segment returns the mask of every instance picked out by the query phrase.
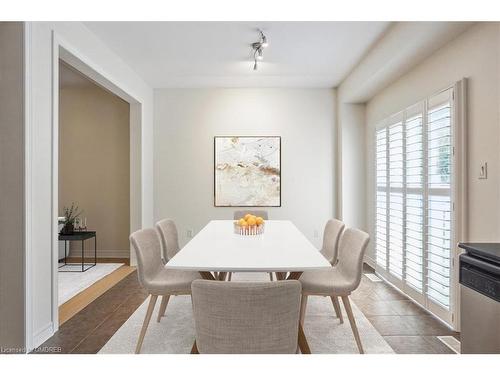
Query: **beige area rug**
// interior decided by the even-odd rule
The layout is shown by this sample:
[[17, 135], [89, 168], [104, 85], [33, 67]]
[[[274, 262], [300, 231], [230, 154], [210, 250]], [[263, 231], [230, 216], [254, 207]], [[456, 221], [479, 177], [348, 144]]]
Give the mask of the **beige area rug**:
[[121, 263], [99, 263], [84, 272], [78, 272], [82, 269], [80, 264], [74, 265], [66, 265], [64, 271], [73, 270], [77, 272], [58, 272], [58, 305], [60, 306], [75, 296], [101, 279], [110, 274], [125, 264]]
[[[190, 296], [178, 296], [170, 298], [165, 317], [158, 324], [156, 320], [160, 304], [158, 299], [155, 310], [143, 343], [142, 353], [159, 354], [185, 354], [190, 352], [195, 335]], [[304, 328], [312, 353], [337, 354], [351, 354], [359, 353], [344, 309], [344, 324], [340, 324], [335, 315], [332, 304], [330, 299], [325, 297], [309, 297], [307, 311]], [[135, 347], [147, 308], [149, 297], [131, 316], [99, 352], [103, 354], [125, 354], [134, 353]], [[352, 306], [364, 348], [366, 353], [378, 354], [394, 352], [388, 344], [351, 300]], [[260, 280], [269, 281], [268, 274], [247, 274], [239, 273], [233, 275], [233, 280]]]

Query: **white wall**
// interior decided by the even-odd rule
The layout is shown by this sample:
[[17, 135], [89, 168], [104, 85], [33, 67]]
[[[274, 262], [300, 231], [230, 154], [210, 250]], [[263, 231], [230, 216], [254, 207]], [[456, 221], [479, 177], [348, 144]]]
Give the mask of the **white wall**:
[[[442, 48], [411, 71], [380, 92], [367, 103], [367, 164], [368, 168], [367, 181], [367, 219], [373, 232], [374, 212], [374, 176], [373, 171], [374, 161], [374, 126], [382, 119], [465, 77], [468, 78], [468, 155], [468, 213], [469, 241], [500, 241], [500, 183], [499, 174], [500, 170], [499, 73], [500, 29], [498, 23], [484, 23], [476, 25]], [[478, 180], [479, 165], [484, 161], [488, 162], [489, 175], [487, 180]]]
[[155, 219], [170, 217], [178, 223], [180, 239], [183, 245], [187, 241], [186, 230], [193, 229], [196, 234], [210, 219], [232, 219], [232, 213], [236, 208], [215, 208], [213, 198], [213, 137], [217, 135], [276, 135], [282, 137], [282, 185], [282, 208], [268, 208], [271, 219], [291, 219], [303, 233], [319, 247], [325, 222], [331, 217], [334, 211], [334, 161], [335, 91], [330, 89], [166, 89], [155, 91]]
[[342, 124], [341, 133], [341, 147], [342, 153], [341, 157], [342, 173], [341, 179], [342, 195], [341, 207], [342, 219], [348, 226], [361, 229], [366, 230], [366, 217], [365, 213], [366, 209], [365, 192], [366, 187], [365, 138], [365, 104], [341, 104], [338, 106], [339, 116], [339, 123]]
[[135, 107], [142, 106], [141, 129], [142, 150], [140, 155], [141, 163], [141, 225], [148, 226], [152, 224], [153, 198], [153, 155], [152, 151], [153, 129], [153, 90], [131, 69], [82, 24], [78, 22], [32, 22], [26, 24], [26, 108], [27, 116], [26, 131], [27, 143], [26, 152], [27, 174], [27, 220], [26, 249], [28, 262], [27, 267], [27, 343], [28, 349], [38, 345], [52, 335], [57, 326], [57, 309], [53, 310], [52, 279], [54, 271], [52, 261], [53, 230], [52, 226], [54, 213], [52, 209], [53, 191], [53, 182], [52, 153], [58, 142], [53, 143], [52, 134], [53, 103], [52, 99], [53, 59], [53, 35], [81, 57], [97, 71], [125, 91], [139, 103], [131, 107], [131, 117], [136, 116]]

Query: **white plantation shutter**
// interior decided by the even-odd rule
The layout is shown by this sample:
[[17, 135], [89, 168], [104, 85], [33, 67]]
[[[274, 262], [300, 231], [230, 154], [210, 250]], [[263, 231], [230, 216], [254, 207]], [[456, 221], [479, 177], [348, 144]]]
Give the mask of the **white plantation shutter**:
[[389, 252], [389, 272], [400, 280], [403, 275], [403, 259], [404, 221], [403, 183], [403, 122], [397, 121], [389, 125], [389, 162], [388, 166], [389, 170]]
[[427, 189], [428, 193], [427, 216], [427, 293], [429, 298], [446, 308], [450, 307], [450, 280], [451, 258], [451, 213], [452, 209], [451, 194], [452, 141], [451, 114], [452, 92], [449, 90], [429, 99], [427, 114]]
[[375, 224], [376, 250], [376, 262], [382, 267], [386, 268], [387, 256], [387, 236], [388, 232], [387, 209], [387, 181], [388, 177], [387, 170], [387, 128], [381, 128], [376, 133], [376, 220]]
[[377, 269], [397, 286], [435, 313], [445, 312], [439, 316], [448, 317], [451, 304], [450, 282], [451, 278], [451, 254], [453, 213], [452, 209], [453, 111], [453, 90], [449, 89], [409, 108], [397, 115], [390, 118], [376, 132], [376, 196], [375, 245]]
[[405, 277], [407, 284], [418, 292], [422, 292], [423, 288], [424, 256], [424, 193], [423, 132], [423, 105], [420, 104], [406, 110], [405, 149], [405, 168], [406, 214], [405, 219], [406, 234], [405, 243], [406, 247], [405, 258]]

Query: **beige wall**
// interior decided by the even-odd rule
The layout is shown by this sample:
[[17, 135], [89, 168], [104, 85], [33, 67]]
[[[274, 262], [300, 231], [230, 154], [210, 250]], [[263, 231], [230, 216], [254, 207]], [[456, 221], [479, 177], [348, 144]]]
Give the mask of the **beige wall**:
[[24, 242], [24, 139], [23, 49], [23, 24], [19, 22], [0, 22], [0, 177], [0, 348], [23, 348], [24, 342]]
[[[468, 78], [468, 126], [467, 143], [468, 151], [466, 156], [468, 160], [468, 221], [470, 241], [500, 241], [500, 149], [499, 92], [500, 84], [499, 75], [500, 29], [498, 23], [481, 23], [473, 27], [442, 48], [411, 71], [380, 92], [367, 103], [366, 113], [367, 123], [367, 200], [368, 204], [367, 219], [373, 232], [374, 212], [374, 170], [374, 128], [380, 120], [434, 93], [463, 78]], [[488, 162], [488, 180], [477, 179], [481, 162]]]
[[[88, 230], [97, 230], [98, 257], [129, 257], [130, 209], [130, 157], [129, 104], [97, 86], [87, 88], [64, 88], [60, 89], [59, 178], [59, 213], [63, 214], [63, 206], [69, 206], [74, 200], [84, 210], [83, 217], [87, 217]], [[93, 244], [88, 243], [88, 247], [93, 249]]]
[[271, 219], [290, 219], [315, 245], [320, 246], [324, 224], [334, 213], [334, 193], [335, 91], [331, 89], [166, 89], [155, 91], [155, 219], [170, 217], [178, 223], [180, 240], [184, 244], [187, 240], [187, 230], [191, 229], [196, 233], [212, 219], [232, 219], [234, 208], [214, 207], [213, 194], [213, 137], [217, 135], [281, 135], [282, 207], [267, 208]]

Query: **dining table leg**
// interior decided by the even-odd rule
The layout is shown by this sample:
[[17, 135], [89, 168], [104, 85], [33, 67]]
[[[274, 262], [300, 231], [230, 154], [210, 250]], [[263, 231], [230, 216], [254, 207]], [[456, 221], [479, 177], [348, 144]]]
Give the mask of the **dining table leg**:
[[287, 273], [285, 272], [276, 272], [277, 281], [278, 280], [285, 280], [286, 278]]
[[216, 279], [212, 273], [207, 271], [200, 271], [200, 274], [203, 279], [210, 280], [216, 280]]
[[290, 272], [289, 276], [285, 279], [290, 280], [297, 280], [301, 277], [302, 273], [303, 272]]

